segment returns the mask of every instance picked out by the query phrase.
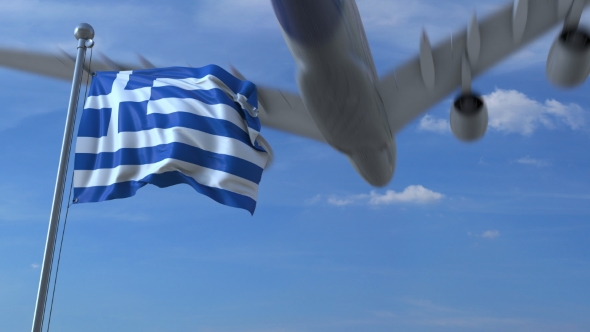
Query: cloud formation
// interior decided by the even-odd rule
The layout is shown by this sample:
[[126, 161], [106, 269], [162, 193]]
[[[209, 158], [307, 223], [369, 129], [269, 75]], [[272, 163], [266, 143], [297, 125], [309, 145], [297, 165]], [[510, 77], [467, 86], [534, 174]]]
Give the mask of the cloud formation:
[[344, 206], [349, 205], [355, 202], [355, 199], [348, 197], [350, 198], [343, 198], [333, 197], [329, 197], [327, 201], [329, 204], [337, 206]]
[[437, 202], [444, 198], [444, 195], [426, 188], [421, 185], [411, 185], [404, 189], [404, 191], [398, 193], [392, 190], [387, 190], [385, 194], [381, 195], [375, 192], [371, 192], [371, 197], [368, 204], [375, 205], [387, 205], [397, 203], [410, 203], [425, 204]]
[[539, 167], [549, 166], [549, 162], [544, 160], [535, 159], [528, 156], [516, 160], [517, 163], [527, 165], [531, 165]]
[[490, 239], [495, 239], [495, 238], [500, 236], [500, 232], [497, 230], [487, 230], [481, 233], [475, 233], [475, 234], [470, 231], [467, 233], [469, 237], [475, 236], [476, 237], [480, 237]]
[[[345, 206], [355, 204], [359, 204], [372, 206], [376, 206], [396, 204], [428, 204], [437, 202], [443, 199], [445, 195], [426, 188], [421, 185], [410, 185], [400, 192], [397, 192], [393, 190], [387, 190], [383, 195], [373, 190], [368, 194], [349, 195], [344, 197], [333, 195], [327, 197], [326, 202], [331, 205], [336, 206]], [[314, 203], [319, 201], [316, 196], [311, 200], [307, 201], [309, 202], [313, 201]]]
[[537, 128], [542, 126], [552, 130], [560, 124], [564, 124], [573, 130], [579, 129], [585, 125], [584, 111], [579, 105], [572, 103], [565, 105], [553, 99], [547, 100], [543, 103], [532, 99], [520, 92], [515, 90], [509, 90], [497, 89], [493, 92], [483, 97], [488, 105], [489, 117], [489, 128], [508, 133], [517, 133], [526, 136], [531, 135]]
[[430, 115], [426, 115], [420, 120], [418, 128], [421, 131], [427, 131], [439, 133], [445, 133], [450, 131], [449, 121], [445, 119], [436, 118]]
[[[586, 125], [584, 109], [580, 105], [573, 103], [565, 104], [553, 99], [549, 99], [542, 103], [530, 98], [523, 93], [515, 90], [498, 89], [483, 97], [488, 107], [489, 117], [489, 129], [506, 133], [514, 133], [526, 136], [532, 135], [540, 126], [549, 129], [554, 129], [560, 126], [565, 126], [573, 130], [578, 130]], [[436, 118], [430, 115], [425, 115], [420, 121], [418, 130], [440, 133], [448, 132], [449, 125], [447, 119]]]
[[481, 235], [481, 237], [491, 239], [493, 239], [499, 236], [501, 236], [500, 235], [499, 231], [495, 230], [486, 230], [488, 231], [484, 231]]

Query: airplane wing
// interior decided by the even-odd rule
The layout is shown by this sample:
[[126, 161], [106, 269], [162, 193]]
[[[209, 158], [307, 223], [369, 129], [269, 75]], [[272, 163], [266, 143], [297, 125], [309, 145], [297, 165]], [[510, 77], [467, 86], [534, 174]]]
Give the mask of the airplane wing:
[[[479, 22], [474, 17], [469, 27], [436, 46], [431, 48], [423, 43], [420, 54], [403, 65], [382, 77], [379, 87], [379, 91], [385, 107], [392, 132], [397, 133], [407, 124], [454, 91], [462, 82], [462, 60], [468, 47], [472, 77], [480, 74], [525, 45], [565, 20], [572, 5], [577, 5], [573, 0], [551, 0], [535, 1], [517, 0]], [[577, 1], [579, 14], [590, 1]]]
[[[0, 48], [0, 66], [26, 71], [33, 73], [60, 79], [68, 80], [72, 80], [75, 61], [75, 56], [69, 54], [63, 51], [59, 54], [38, 53], [29, 51]], [[86, 80], [86, 75], [95, 71], [128, 70], [147, 68], [151, 64], [141, 57], [142, 66], [116, 63], [100, 53], [97, 57], [95, 53], [90, 69], [86, 63], [85, 66], [83, 79]]]
[[262, 124], [266, 126], [324, 142], [325, 140], [307, 110], [301, 97], [294, 93], [258, 86], [259, 108], [259, 117]]
[[[474, 16], [468, 28], [453, 35], [453, 37], [432, 48], [429, 43], [422, 45], [420, 54], [403, 65], [382, 77], [377, 86], [385, 108], [392, 133], [397, 133], [407, 124], [446, 97], [462, 84], [462, 61], [469, 48], [470, 75], [475, 77], [565, 20], [571, 10], [580, 15], [584, 6], [590, 5], [590, 0], [517, 0], [478, 22]], [[295, 94], [263, 87], [259, 87], [260, 101], [263, 107], [260, 117], [263, 124], [278, 129], [318, 140], [325, 141], [304, 105], [300, 96]], [[578, 18], [567, 18], [574, 21]]]
[[[455, 34], [452, 38], [433, 47], [423, 41], [420, 54], [405, 64], [384, 76], [377, 86], [386, 110], [391, 130], [394, 134], [400, 131], [404, 126], [451, 93], [461, 85], [461, 74], [462, 60], [467, 49], [470, 49], [471, 76], [477, 76], [517, 50], [549, 30], [565, 19], [571, 7], [577, 4], [583, 6], [590, 4], [590, 0], [517, 0], [479, 22], [473, 19], [468, 29]], [[325, 140], [307, 110], [300, 96], [290, 92], [259, 86], [260, 112], [261, 123], [266, 126], [321, 141]], [[67, 54], [57, 55], [12, 50], [0, 48], [0, 66], [18, 69], [61, 79], [71, 80], [75, 59]], [[92, 68], [86, 68], [86, 73], [101, 70], [129, 70], [154, 67], [148, 61], [140, 57], [141, 66], [116, 63], [103, 55], [92, 60]]]
[[[262, 124], [269, 127], [321, 141], [325, 141], [304, 105], [301, 97], [294, 93], [262, 87], [258, 87], [258, 93], [261, 105], [259, 116]], [[29, 51], [0, 48], [0, 66], [16, 69], [64, 80], [71, 80], [75, 63], [75, 57], [64, 52], [60, 54], [37, 53]], [[86, 75], [94, 71], [131, 70], [146, 68], [153, 68], [152, 64], [144, 58], [139, 55], [140, 65], [131, 65], [114, 62], [100, 53], [92, 61], [90, 69], [86, 63], [84, 81], [86, 80]]]

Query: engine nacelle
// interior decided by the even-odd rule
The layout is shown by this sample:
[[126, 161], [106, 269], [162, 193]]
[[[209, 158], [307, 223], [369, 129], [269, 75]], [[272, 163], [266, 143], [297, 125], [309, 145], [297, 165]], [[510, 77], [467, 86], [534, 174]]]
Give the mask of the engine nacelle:
[[454, 101], [450, 113], [450, 123], [451, 129], [455, 137], [462, 141], [471, 142], [479, 139], [486, 133], [488, 122], [488, 113], [487, 108], [483, 100], [480, 96], [469, 93], [467, 94], [463, 94]]
[[572, 87], [582, 84], [586, 79], [590, 73], [590, 35], [585, 31], [581, 29], [571, 30], [564, 30], [555, 40], [550, 50], [547, 61], [546, 70], [547, 76], [550, 82], [557, 86], [564, 87]]

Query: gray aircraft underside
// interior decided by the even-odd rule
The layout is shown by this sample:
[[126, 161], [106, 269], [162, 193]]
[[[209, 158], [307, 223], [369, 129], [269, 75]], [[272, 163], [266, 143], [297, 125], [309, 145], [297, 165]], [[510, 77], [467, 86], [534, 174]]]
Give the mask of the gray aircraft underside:
[[[488, 118], [486, 106], [481, 97], [471, 92], [471, 79], [562, 22], [563, 29], [552, 46], [547, 59], [547, 77], [553, 84], [564, 87], [572, 87], [583, 83], [590, 73], [590, 37], [578, 24], [583, 11], [590, 0], [518, 0], [503, 7], [492, 15], [478, 20], [474, 15], [466, 28], [440, 44], [431, 46], [427, 36], [422, 34], [419, 55], [382, 77], [378, 77], [355, 0], [271, 0], [286, 42], [297, 65], [297, 79], [300, 95], [258, 85], [260, 119], [263, 125], [298, 135], [325, 142], [346, 155], [358, 173], [372, 186], [385, 186], [394, 174], [396, 158], [395, 134], [411, 121], [460, 87], [462, 92], [455, 100], [451, 108], [450, 121], [452, 132], [459, 140], [470, 141], [477, 140], [485, 134]], [[65, 54], [59, 55], [37, 53], [0, 48], [0, 65], [67, 80], [72, 78], [74, 59]], [[103, 57], [103, 61], [93, 61], [87, 72], [106, 70], [130, 70], [154, 67], [146, 59], [140, 58], [140, 65], [124, 65]], [[233, 69], [238, 77], [243, 78], [242, 74]]]

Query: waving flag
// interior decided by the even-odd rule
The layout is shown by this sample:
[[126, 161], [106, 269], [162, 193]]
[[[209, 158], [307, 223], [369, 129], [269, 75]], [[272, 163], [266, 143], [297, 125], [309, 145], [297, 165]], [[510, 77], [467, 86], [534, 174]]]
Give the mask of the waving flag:
[[258, 186], [268, 155], [257, 141], [261, 124], [256, 116], [257, 102], [256, 88], [253, 83], [239, 80], [218, 66], [210, 65], [202, 68], [186, 68], [178, 67], [116, 72], [99, 72], [93, 79], [79, 128], [75, 154], [74, 187], [74, 203], [95, 202], [133, 196], [139, 188], [149, 183], [161, 187], [184, 183], [222, 204], [245, 209], [253, 213], [256, 205]]

